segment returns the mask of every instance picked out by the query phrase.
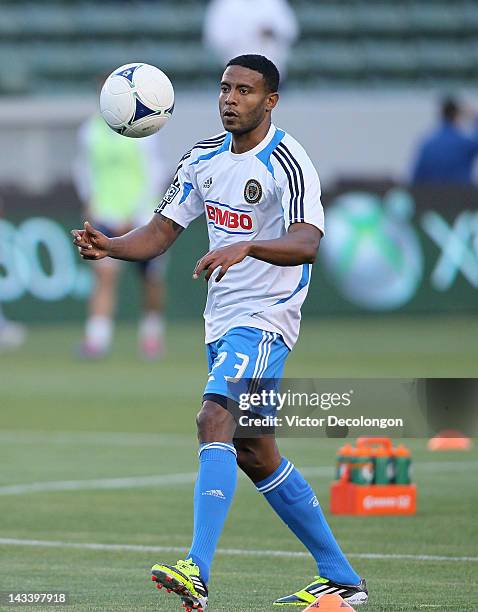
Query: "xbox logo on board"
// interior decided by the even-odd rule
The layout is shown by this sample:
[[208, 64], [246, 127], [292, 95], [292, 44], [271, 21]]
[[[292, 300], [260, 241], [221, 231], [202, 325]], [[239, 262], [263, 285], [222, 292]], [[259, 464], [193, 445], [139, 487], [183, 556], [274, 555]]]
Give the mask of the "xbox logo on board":
[[352, 192], [337, 197], [328, 210], [326, 217], [327, 224], [323, 250], [326, 271], [342, 295], [351, 302], [369, 310], [390, 310], [405, 305], [414, 295], [423, 277], [423, 256], [417, 234], [410, 221], [414, 211], [414, 203], [409, 194], [400, 190], [392, 190], [382, 199], [374, 193]]

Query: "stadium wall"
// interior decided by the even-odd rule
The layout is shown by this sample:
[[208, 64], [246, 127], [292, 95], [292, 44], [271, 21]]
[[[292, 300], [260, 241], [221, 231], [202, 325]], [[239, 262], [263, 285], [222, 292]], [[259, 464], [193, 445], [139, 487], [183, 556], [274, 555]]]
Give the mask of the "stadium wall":
[[[417, 143], [422, 134], [435, 123], [437, 98], [435, 94], [410, 92], [367, 93], [359, 92], [337, 93], [307, 90], [303, 93], [286, 90], [274, 115], [275, 123], [286, 129], [301, 142], [317, 165], [324, 188], [344, 177], [367, 178], [390, 178], [396, 180], [406, 180]], [[0, 169], [0, 186], [8, 183], [36, 193], [41, 193], [57, 183], [69, 181], [76, 144], [75, 135], [78, 125], [96, 108], [96, 98], [82, 99], [60, 97], [44, 99], [26, 99], [0, 98], [0, 128], [2, 136], [2, 148], [9, 153], [3, 157]], [[173, 119], [160, 135], [171, 169], [192, 143], [216, 133], [222, 129], [218, 116], [216, 96], [197, 92], [179, 92]], [[475, 99], [478, 107], [478, 92], [470, 92], [466, 99], [472, 104]]]
[[[411, 190], [396, 183], [346, 182], [324, 192], [323, 200], [326, 211], [327, 227], [303, 312], [309, 316], [404, 313], [419, 314], [478, 312], [478, 191], [470, 188], [424, 188]], [[52, 190], [42, 198], [7, 192], [7, 220], [0, 220], [0, 299], [7, 313], [24, 320], [50, 322], [82, 319], [86, 300], [92, 288], [91, 266], [80, 259], [72, 243], [69, 229], [80, 226], [80, 206], [72, 187]], [[168, 308], [171, 318], [200, 318], [205, 300], [205, 282], [194, 282], [191, 277], [194, 264], [207, 250], [207, 229], [202, 216], [195, 221], [173, 246], [168, 273]], [[125, 263], [120, 293], [119, 316], [124, 319], [134, 318], [139, 311], [137, 279], [133, 263]]]
[[[417, 138], [435, 122], [435, 98], [427, 94], [330, 94], [308, 91], [304, 96], [286, 91], [275, 116], [276, 124], [286, 127], [305, 147], [318, 167], [323, 183], [323, 200], [327, 210], [327, 231], [304, 310], [309, 315], [351, 315], [359, 313], [393, 313], [476, 312], [478, 308], [478, 205], [476, 189], [410, 190], [405, 181]], [[71, 172], [76, 146], [76, 131], [80, 122], [95, 110], [95, 99], [76, 100], [61, 98], [53, 100], [0, 100], [0, 115], [3, 155], [0, 171], [0, 191], [7, 215], [0, 225], [0, 299], [9, 315], [32, 321], [79, 320], [83, 315], [92, 280], [88, 265], [80, 261], [67, 231], [81, 223], [80, 203], [71, 185]], [[190, 281], [193, 264], [207, 249], [206, 230], [199, 219], [174, 247], [169, 273], [169, 310], [176, 317], [200, 317], [205, 299], [205, 284]], [[159, 135], [172, 172], [177, 161], [191, 143], [221, 130], [215, 95], [179, 95], [173, 120]], [[120, 317], [134, 318], [139, 308], [133, 264], [126, 264], [121, 288]]]

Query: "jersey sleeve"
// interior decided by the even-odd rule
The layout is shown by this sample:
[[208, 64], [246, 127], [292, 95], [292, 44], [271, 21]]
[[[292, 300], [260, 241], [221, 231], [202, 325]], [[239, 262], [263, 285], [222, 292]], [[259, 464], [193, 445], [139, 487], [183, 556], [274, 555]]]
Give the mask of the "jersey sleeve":
[[195, 178], [189, 167], [189, 152], [180, 160], [174, 179], [172, 183], [166, 192], [161, 202], [154, 212], [159, 213], [173, 220], [184, 228], [187, 228], [190, 223], [204, 212], [204, 204], [200, 193], [195, 184]]
[[281, 143], [275, 151], [275, 159], [281, 170], [278, 179], [281, 195], [285, 227], [287, 231], [292, 223], [306, 223], [316, 226], [324, 235], [324, 213], [321, 201], [321, 188], [318, 174], [310, 159], [304, 151]]

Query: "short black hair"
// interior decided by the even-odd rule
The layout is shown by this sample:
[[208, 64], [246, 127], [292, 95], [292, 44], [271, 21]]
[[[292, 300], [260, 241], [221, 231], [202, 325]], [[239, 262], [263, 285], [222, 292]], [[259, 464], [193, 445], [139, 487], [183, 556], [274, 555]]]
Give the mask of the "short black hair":
[[455, 98], [451, 96], [447, 96], [442, 100], [441, 105], [441, 116], [444, 121], [452, 122], [452, 123], [456, 121], [460, 113], [460, 106], [459, 102]]
[[262, 74], [266, 88], [269, 93], [274, 93], [278, 91], [280, 82], [280, 75], [278, 70], [274, 63], [264, 56], [256, 54], [244, 54], [236, 57], [230, 60], [227, 65], [226, 68], [230, 66], [241, 66], [253, 70]]

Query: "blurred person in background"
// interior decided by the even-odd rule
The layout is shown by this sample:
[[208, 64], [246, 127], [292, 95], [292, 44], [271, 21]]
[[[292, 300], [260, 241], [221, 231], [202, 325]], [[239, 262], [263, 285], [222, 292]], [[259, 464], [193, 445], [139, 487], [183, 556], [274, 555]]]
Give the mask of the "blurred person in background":
[[287, 64], [291, 46], [295, 43], [299, 35], [299, 28], [296, 16], [286, 0], [262, 0], [258, 2], [254, 0], [212, 0], [208, 6], [205, 17], [203, 34], [205, 45], [214, 51], [221, 62], [226, 63], [232, 57], [248, 53], [257, 53], [270, 58], [277, 67], [281, 75], [281, 83], [285, 81]]
[[24, 326], [18, 323], [7, 319], [3, 313], [2, 307], [0, 302], [0, 351], [18, 348], [23, 345], [26, 337], [26, 330]]
[[[467, 185], [473, 184], [473, 167], [478, 154], [478, 114], [466, 108], [452, 97], [444, 99], [441, 105], [440, 123], [420, 144], [412, 172], [412, 183], [440, 184], [447, 183]], [[465, 124], [474, 122], [473, 131], [466, 131]]]
[[[100, 115], [95, 114], [80, 127], [78, 137], [78, 155], [75, 163], [73, 177], [78, 194], [84, 205], [85, 218], [91, 219], [110, 237], [121, 235], [149, 219], [151, 209], [171, 177], [159, 149], [156, 135], [141, 139], [126, 138], [117, 134], [109, 128]], [[120, 267], [120, 262], [110, 259], [91, 263], [95, 276], [95, 286], [88, 303], [88, 312], [80, 355], [85, 358], [99, 358], [107, 354], [112, 344]], [[164, 325], [163, 308], [165, 289], [166, 258], [162, 256], [137, 264], [143, 290], [143, 313], [139, 324], [138, 341], [140, 354], [147, 359], [160, 358], [164, 353]]]
[[[19, 348], [25, 342], [26, 334], [26, 328], [21, 324], [10, 320], [5, 317], [2, 307], [2, 303], [0, 301], [0, 352], [4, 350]], [[0, 218], [3, 218], [3, 205], [0, 199]]]

